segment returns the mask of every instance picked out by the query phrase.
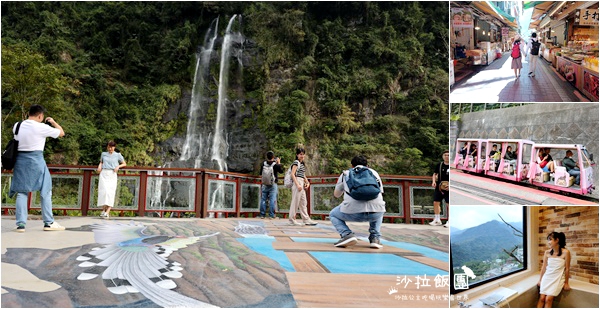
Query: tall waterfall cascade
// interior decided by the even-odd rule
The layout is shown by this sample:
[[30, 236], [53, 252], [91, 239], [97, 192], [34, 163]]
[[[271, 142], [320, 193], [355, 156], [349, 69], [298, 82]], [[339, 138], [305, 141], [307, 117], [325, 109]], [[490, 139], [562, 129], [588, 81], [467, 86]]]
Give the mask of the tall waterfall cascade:
[[198, 168], [202, 167], [202, 160], [208, 157], [208, 142], [210, 138], [210, 134], [206, 127], [206, 122], [207, 104], [205, 104], [207, 91], [207, 83], [209, 79], [210, 67], [210, 62], [214, 49], [214, 44], [217, 38], [218, 32], [218, 18], [212, 22], [210, 27], [205, 36], [204, 43], [196, 57], [197, 58], [188, 118], [186, 137], [181, 154], [180, 161], [187, 161], [194, 157], [194, 168]]
[[[187, 129], [179, 160], [166, 163], [164, 167], [206, 168], [222, 171], [228, 171], [227, 160], [229, 148], [228, 115], [228, 108], [231, 101], [228, 97], [230, 74], [230, 66], [232, 58], [237, 59], [240, 69], [238, 74], [242, 73], [242, 49], [236, 47], [244, 41], [241, 31], [241, 15], [237, 14], [231, 17], [226, 27], [219, 52], [217, 42], [219, 38], [219, 18], [213, 20], [196, 55], [196, 63], [191, 98], [189, 107]], [[178, 203], [171, 201], [182, 200], [185, 193], [189, 202], [193, 201], [193, 191], [182, 188], [175, 188], [180, 185], [174, 181], [165, 180], [161, 177], [152, 177], [149, 181], [150, 195], [150, 209], [166, 209], [166, 207], [178, 207]], [[225, 183], [219, 181], [209, 186], [209, 209], [217, 209], [230, 207], [233, 192], [229, 192]], [[217, 101], [214, 100], [214, 91], [211, 96], [211, 85], [214, 90], [215, 78], [210, 76], [211, 66], [216, 65], [216, 52], [220, 54]], [[209, 115], [216, 111], [216, 115]], [[211, 108], [211, 104], [217, 105]], [[221, 174], [219, 178], [225, 178]]]

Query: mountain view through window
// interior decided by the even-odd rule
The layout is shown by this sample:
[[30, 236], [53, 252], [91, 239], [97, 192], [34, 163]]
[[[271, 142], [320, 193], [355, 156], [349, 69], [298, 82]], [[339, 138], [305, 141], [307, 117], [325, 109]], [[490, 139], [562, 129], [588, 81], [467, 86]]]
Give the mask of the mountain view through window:
[[450, 234], [452, 273], [452, 278], [460, 277], [461, 273], [467, 275], [462, 279], [469, 280], [460, 286], [452, 285], [454, 293], [498, 279], [512, 273], [526, 269], [526, 235], [524, 206], [508, 206], [454, 206], [450, 214], [452, 224]]

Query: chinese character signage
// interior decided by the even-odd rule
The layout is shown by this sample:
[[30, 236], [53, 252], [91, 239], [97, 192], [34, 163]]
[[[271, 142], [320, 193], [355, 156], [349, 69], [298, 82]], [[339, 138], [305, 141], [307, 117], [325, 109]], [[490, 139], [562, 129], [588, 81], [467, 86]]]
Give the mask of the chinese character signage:
[[502, 27], [501, 31], [502, 33], [502, 37], [508, 38], [509, 36], [509, 28], [507, 27]]
[[575, 24], [582, 25], [593, 25], [597, 26], [599, 20], [598, 9], [583, 9], [577, 11], [576, 14], [575, 20]]
[[470, 8], [452, 8], [451, 12], [452, 20], [452, 26], [455, 28], [473, 28], [473, 14]]

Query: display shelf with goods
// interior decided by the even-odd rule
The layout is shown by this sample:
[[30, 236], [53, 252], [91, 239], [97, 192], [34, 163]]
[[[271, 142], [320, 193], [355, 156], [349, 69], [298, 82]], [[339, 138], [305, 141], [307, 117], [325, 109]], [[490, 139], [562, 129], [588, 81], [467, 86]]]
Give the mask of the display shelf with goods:
[[558, 54], [556, 68], [558, 72], [562, 75], [575, 87], [579, 90], [589, 99], [597, 102], [599, 98], [598, 87], [598, 50], [596, 49], [595, 54], [588, 55], [574, 52], [566, 52], [562, 51]]

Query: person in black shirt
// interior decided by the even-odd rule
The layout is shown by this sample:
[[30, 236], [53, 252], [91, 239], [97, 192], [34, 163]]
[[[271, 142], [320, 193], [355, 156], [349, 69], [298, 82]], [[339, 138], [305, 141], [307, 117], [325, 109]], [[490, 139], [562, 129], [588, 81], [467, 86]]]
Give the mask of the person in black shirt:
[[[434, 220], [428, 224], [438, 226], [443, 224], [440, 219], [441, 207], [441, 202], [443, 198], [447, 206], [449, 206], [449, 151], [444, 151], [442, 155], [444, 161], [435, 165], [434, 169], [434, 173], [432, 176], [432, 187], [435, 187], [434, 194]], [[449, 226], [447, 221], [445, 227]]]

